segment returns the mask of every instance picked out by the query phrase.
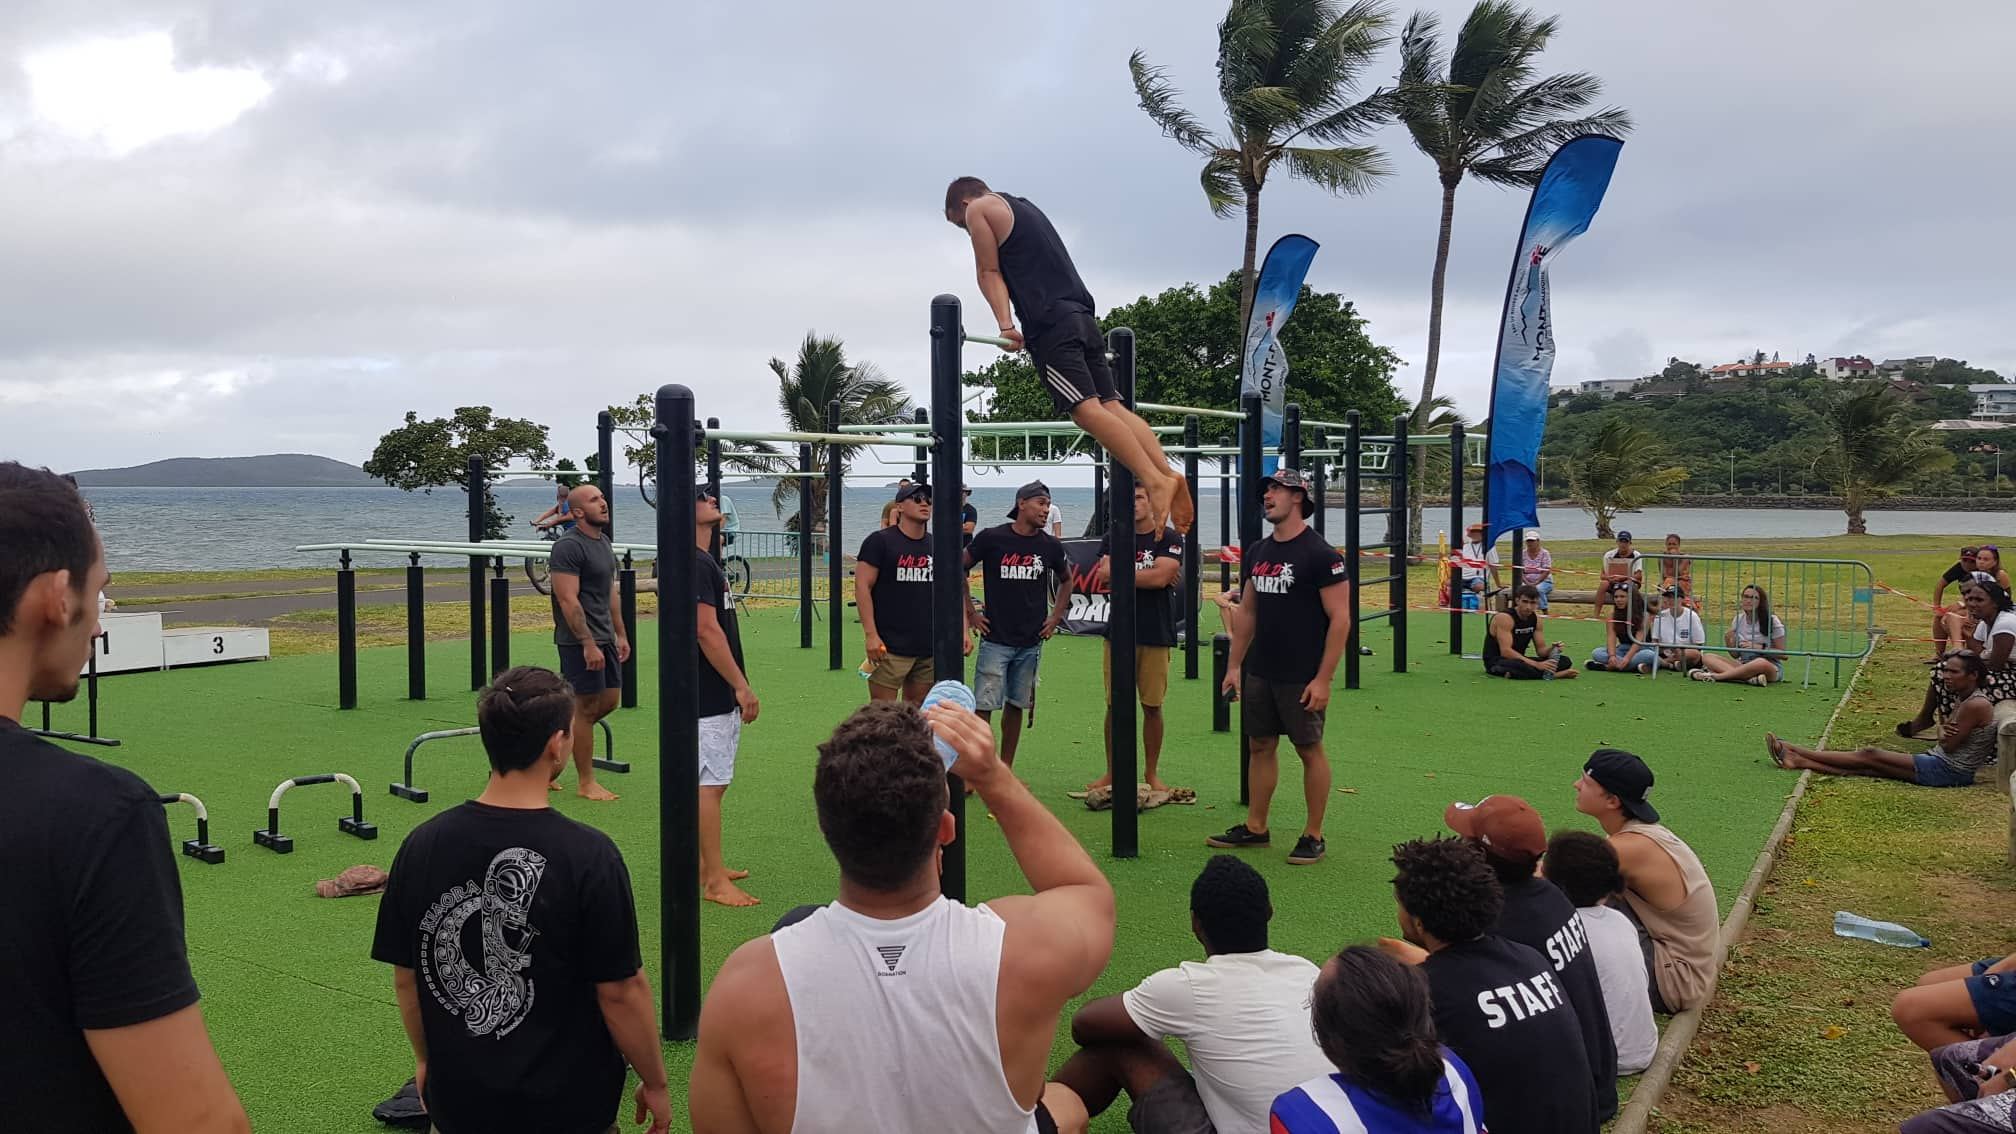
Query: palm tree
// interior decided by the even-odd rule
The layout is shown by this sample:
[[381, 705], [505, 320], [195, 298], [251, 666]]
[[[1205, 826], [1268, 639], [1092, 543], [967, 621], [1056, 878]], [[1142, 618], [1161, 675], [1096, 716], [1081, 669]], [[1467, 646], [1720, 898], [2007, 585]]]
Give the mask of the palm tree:
[[[1439, 18], [1421, 11], [1408, 20], [1401, 37], [1400, 118], [1418, 149], [1435, 162], [1442, 190], [1439, 234], [1431, 282], [1430, 322], [1420, 405], [1432, 404], [1438, 372], [1446, 278], [1456, 191], [1466, 174], [1499, 186], [1535, 187], [1548, 160], [1563, 143], [1586, 132], [1623, 136], [1633, 127], [1628, 113], [1614, 107], [1575, 117], [1601, 96], [1602, 82], [1592, 75], [1577, 73], [1535, 78], [1537, 58], [1559, 28], [1557, 18], [1537, 19], [1530, 11], [1506, 0], [1479, 0], [1458, 34], [1453, 51], [1445, 52], [1439, 37]], [[1421, 511], [1417, 502], [1410, 521], [1412, 539], [1420, 539]]]
[[[774, 357], [767, 362], [778, 383], [778, 403], [789, 431], [826, 432], [828, 402], [839, 401], [842, 425], [885, 425], [910, 420], [914, 409], [906, 392], [871, 363], [848, 363], [841, 340], [808, 332], [793, 363]], [[764, 457], [739, 453], [745, 468], [754, 465], [775, 472], [796, 471], [796, 456]], [[797, 487], [794, 479], [781, 479], [771, 500], [775, 511], [795, 510]], [[814, 527], [825, 522], [827, 485], [823, 476], [812, 481]], [[812, 446], [812, 471], [822, 473], [826, 470], [827, 446]], [[856, 447], [845, 447], [842, 454], [843, 471], [849, 465]]]
[[1587, 447], [1568, 462], [1571, 497], [1594, 517], [1597, 539], [1613, 539], [1612, 521], [1620, 511], [1655, 505], [1670, 500], [1689, 475], [1687, 468], [1670, 464], [1662, 442], [1650, 432], [1617, 419], [1606, 421]]
[[1864, 511], [1870, 500], [1892, 494], [1913, 477], [1949, 468], [1955, 459], [1923, 423], [1913, 419], [1909, 402], [1881, 380], [1855, 384], [1823, 401], [1820, 415], [1829, 443], [1814, 466], [1842, 499], [1847, 518], [1847, 535], [1867, 534]]
[[[1390, 170], [1382, 152], [1375, 147], [1342, 145], [1392, 118], [1398, 108], [1393, 93], [1381, 90], [1358, 102], [1349, 101], [1360, 76], [1386, 41], [1391, 13], [1378, 0], [1358, 0], [1340, 12], [1337, 0], [1233, 0], [1219, 29], [1218, 82], [1228, 118], [1229, 134], [1216, 136], [1176, 102], [1178, 94], [1161, 68], [1150, 66], [1138, 49], [1130, 56], [1129, 69], [1140, 105], [1165, 135], [1204, 159], [1202, 189], [1215, 216], [1229, 217], [1244, 203], [1245, 227], [1239, 326], [1242, 337], [1253, 302], [1262, 189], [1275, 165], [1334, 194], [1363, 194]], [[1322, 148], [1294, 144], [1304, 138], [1322, 144]]]

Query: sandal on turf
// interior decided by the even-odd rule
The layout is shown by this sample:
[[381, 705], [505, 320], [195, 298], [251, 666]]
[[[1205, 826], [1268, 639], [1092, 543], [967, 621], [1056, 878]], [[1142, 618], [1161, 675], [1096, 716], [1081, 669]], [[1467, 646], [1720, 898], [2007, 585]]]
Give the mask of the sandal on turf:
[[1145, 785], [1140, 785], [1137, 789], [1137, 810], [1142, 811], [1155, 809], [1170, 802], [1170, 792], [1150, 788]]
[[1170, 803], [1184, 805], [1194, 805], [1197, 801], [1197, 794], [1194, 789], [1185, 787], [1177, 787], [1169, 789]]
[[1784, 743], [1772, 733], [1767, 732], [1766, 739], [1767, 751], [1775, 765], [1781, 768], [1787, 767], [1784, 763]]
[[1688, 671], [1688, 676], [1694, 680], [1706, 682], [1717, 682], [1716, 676], [1705, 668], [1697, 668]]

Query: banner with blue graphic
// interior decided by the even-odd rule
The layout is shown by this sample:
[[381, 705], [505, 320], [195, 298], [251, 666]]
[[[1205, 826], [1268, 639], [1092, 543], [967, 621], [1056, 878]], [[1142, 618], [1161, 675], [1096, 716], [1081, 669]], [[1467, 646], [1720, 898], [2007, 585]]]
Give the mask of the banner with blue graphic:
[[1485, 502], [1487, 541], [1520, 527], [1538, 527], [1536, 464], [1544, 433], [1555, 341], [1547, 268], [1564, 247], [1589, 227], [1604, 197], [1623, 143], [1609, 136], [1585, 135], [1563, 145], [1548, 163], [1531, 198], [1507, 291], [1492, 390]]
[[1303, 283], [1319, 244], [1304, 235], [1290, 234], [1279, 238], [1267, 252], [1258, 275], [1242, 353], [1241, 395], [1259, 393], [1262, 403], [1263, 475], [1273, 473], [1278, 461], [1289, 366], [1278, 340], [1279, 332], [1294, 310]]

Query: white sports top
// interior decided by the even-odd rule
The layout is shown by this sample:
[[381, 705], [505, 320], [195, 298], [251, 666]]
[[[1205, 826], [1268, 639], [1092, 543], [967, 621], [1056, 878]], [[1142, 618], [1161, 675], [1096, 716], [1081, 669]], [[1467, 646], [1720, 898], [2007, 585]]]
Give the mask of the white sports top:
[[1017, 1104], [1004, 1073], [997, 1029], [997, 990], [1005, 924], [989, 909], [942, 900], [897, 921], [871, 918], [834, 903], [772, 936], [794, 1018], [797, 1064], [796, 1106], [792, 1134], [855, 1134], [859, 1131], [982, 1134], [1028, 1134], [1036, 1129], [1033, 1111]]

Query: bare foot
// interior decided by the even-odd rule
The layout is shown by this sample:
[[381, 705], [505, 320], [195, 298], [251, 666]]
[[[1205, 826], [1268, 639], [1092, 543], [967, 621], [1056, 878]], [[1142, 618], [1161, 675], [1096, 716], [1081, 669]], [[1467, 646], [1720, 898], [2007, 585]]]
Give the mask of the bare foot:
[[730, 868], [725, 871], [727, 878], [732, 881], [739, 881], [747, 878], [751, 875], [748, 870], [734, 869]]
[[1110, 787], [1112, 783], [1112, 778], [1109, 774], [1092, 781], [1085, 785], [1085, 790], [1089, 792], [1097, 789]]
[[1189, 491], [1187, 480], [1181, 475], [1171, 477], [1175, 485], [1175, 491], [1171, 506], [1171, 522], [1179, 534], [1188, 535], [1195, 521], [1195, 507]]
[[1146, 784], [1151, 790], [1168, 792], [1174, 790], [1171, 789], [1157, 777], [1151, 776], [1146, 778]]
[[1578, 675], [1579, 671], [1572, 669], [1568, 669], [1556, 673], [1555, 677], [1562, 680], [1569, 679], [1575, 679]]
[[704, 886], [702, 890], [702, 896], [704, 900], [730, 907], [751, 907], [760, 904], [759, 899], [746, 893], [732, 882], [725, 880]]
[[1767, 751], [1774, 763], [1781, 767], [1785, 767], [1785, 755], [1783, 742], [1776, 737], [1774, 733], [1767, 732], [1766, 739]]
[[577, 793], [580, 797], [595, 801], [614, 801], [620, 799], [619, 795], [603, 787], [598, 783], [591, 781], [581, 785]]
[[548, 788], [549, 792], [557, 792], [561, 790], [561, 786], [558, 780], [549, 781]]
[[1175, 500], [1180, 489], [1187, 498], [1187, 483], [1180, 477], [1166, 476], [1149, 485], [1147, 489], [1149, 497], [1151, 520], [1159, 527], [1167, 525], [1170, 520]]

